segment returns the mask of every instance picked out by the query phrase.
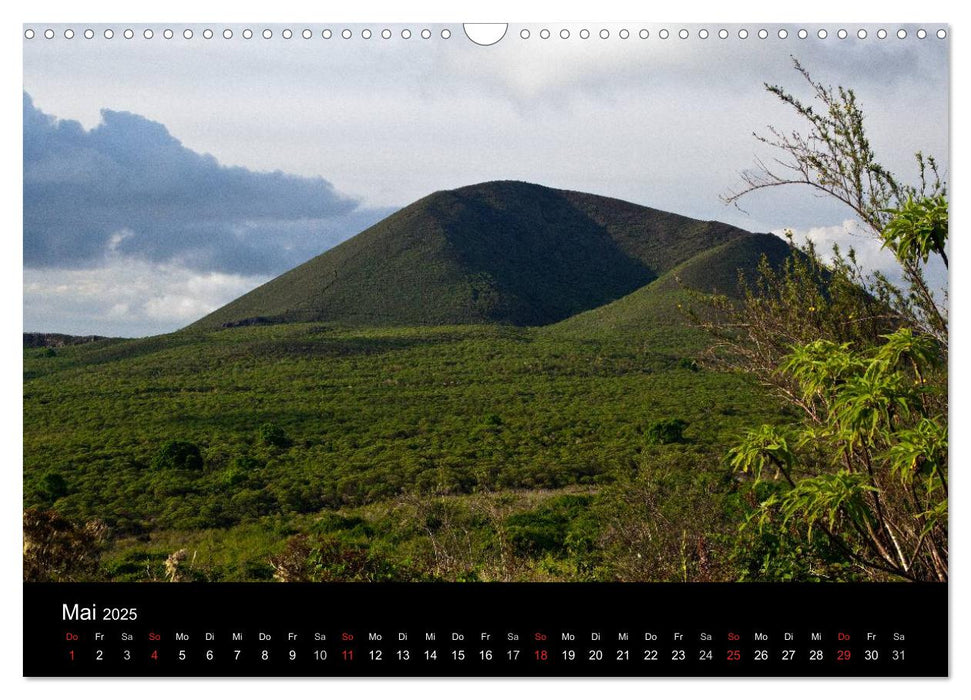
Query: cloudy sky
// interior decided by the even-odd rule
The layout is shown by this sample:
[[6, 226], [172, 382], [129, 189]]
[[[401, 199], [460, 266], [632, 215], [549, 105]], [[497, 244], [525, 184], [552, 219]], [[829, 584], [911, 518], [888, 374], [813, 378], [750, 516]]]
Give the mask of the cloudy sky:
[[[431, 27], [431, 39], [420, 38], [421, 25], [369, 25], [369, 40], [353, 25], [353, 38], [321, 37], [322, 25], [294, 25], [292, 39], [281, 37], [284, 26], [272, 26], [273, 38], [243, 37], [244, 25], [218, 25], [208, 41], [196, 25], [192, 39], [183, 39], [181, 25], [165, 40], [162, 25], [111, 25], [115, 38], [103, 38], [104, 26], [95, 26], [96, 38], [83, 39], [80, 25], [51, 25], [56, 37], [24, 40], [24, 330], [135, 336], [175, 330], [431, 191], [494, 179], [517, 179], [608, 195], [699, 218], [723, 220], [752, 231], [792, 230], [821, 242], [852, 242], [873, 267], [884, 265], [875, 247], [857, 235], [847, 211], [802, 189], [777, 189], [749, 197], [742, 212], [718, 200], [759, 155], [767, 155], [751, 135], [771, 124], [791, 129], [799, 124], [761, 85], [774, 82], [806, 94], [789, 56], [796, 56], [820, 81], [854, 87], [867, 114], [872, 145], [888, 167], [909, 178], [915, 150], [936, 154], [947, 169], [948, 144], [948, 40], [915, 38], [916, 26], [903, 25], [909, 36], [876, 39], [877, 26], [852, 24], [849, 38], [839, 40], [833, 25], [808, 25], [809, 38], [796, 37], [801, 25], [786, 25], [788, 39], [777, 38], [778, 26], [748, 25], [749, 37], [719, 39], [714, 24], [705, 40], [689, 25], [690, 38], [660, 37], [661, 25], [511, 25], [504, 40], [488, 48], [471, 43], [458, 25]], [[756, 37], [760, 27], [769, 26], [769, 39]], [[854, 36], [861, 26], [870, 34], [864, 41]]]

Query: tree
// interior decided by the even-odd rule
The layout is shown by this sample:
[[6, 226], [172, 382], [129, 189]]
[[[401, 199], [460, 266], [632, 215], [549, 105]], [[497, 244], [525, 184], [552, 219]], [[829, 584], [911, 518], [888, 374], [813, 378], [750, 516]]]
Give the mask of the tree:
[[946, 244], [947, 234], [946, 184], [941, 178], [936, 160], [919, 152], [915, 156], [918, 169], [918, 184], [906, 184], [879, 163], [866, 135], [864, 115], [853, 90], [841, 87], [835, 89], [813, 80], [808, 71], [794, 58], [794, 66], [807, 83], [817, 104], [806, 103], [779, 86], [765, 84], [766, 90], [791, 107], [808, 125], [808, 131], [787, 134], [770, 126], [768, 136], [755, 134], [759, 141], [773, 148], [779, 155], [771, 166], [757, 159], [755, 169], [741, 173], [741, 185], [725, 194], [722, 200], [735, 205], [747, 195], [755, 191], [781, 186], [798, 185], [816, 190], [846, 205], [866, 229], [894, 253], [903, 273], [907, 289], [903, 293], [878, 274], [866, 284], [880, 295], [888, 294], [895, 297], [895, 309], [923, 332], [931, 334], [946, 344], [947, 334], [947, 311], [943, 300], [937, 299], [926, 281], [922, 267], [932, 252], [947, 266]]
[[264, 445], [281, 448], [285, 448], [291, 446], [292, 442], [281, 427], [271, 423], [267, 423], [260, 426], [259, 431], [259, 442]]
[[809, 84], [818, 105], [804, 103], [780, 87], [766, 85], [768, 91], [793, 108], [809, 125], [808, 133], [783, 134], [772, 128], [770, 137], [757, 137], [782, 153], [776, 161], [780, 174], [759, 161], [757, 171], [743, 174], [743, 186], [725, 198], [732, 203], [754, 190], [797, 183], [841, 200], [895, 257], [907, 287], [901, 290], [882, 275], [865, 273], [852, 253], [835, 249], [832, 263], [824, 263], [811, 243], [797, 250], [779, 271], [764, 263], [741, 303], [721, 302], [722, 320], [707, 325], [721, 340], [722, 354], [773, 387], [798, 418], [787, 423], [760, 426], [745, 433], [727, 456], [733, 471], [756, 483], [781, 482], [754, 508], [746, 528], [784, 528], [808, 541], [823, 536], [841, 561], [872, 579], [947, 580], [948, 454], [947, 421], [947, 313], [945, 303], [931, 292], [922, 269], [935, 256], [947, 266], [948, 208], [946, 189], [933, 159], [917, 154], [919, 185], [906, 185], [877, 162], [866, 136], [862, 111], [852, 90], [822, 86], [796, 61], [796, 68]]
[[66, 495], [69, 491], [67, 482], [61, 474], [57, 472], [51, 471], [46, 473], [42, 478], [40, 492], [51, 503]]

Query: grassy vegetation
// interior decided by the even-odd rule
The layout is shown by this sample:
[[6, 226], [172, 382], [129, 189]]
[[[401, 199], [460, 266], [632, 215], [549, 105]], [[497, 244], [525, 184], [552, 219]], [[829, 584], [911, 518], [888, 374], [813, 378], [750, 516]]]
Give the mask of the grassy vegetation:
[[[700, 369], [693, 358], [706, 345], [698, 330], [662, 325], [637, 337], [603, 334], [585, 338], [557, 330], [488, 326], [350, 328], [307, 323], [183, 332], [159, 337], [24, 351], [24, 506], [55, 510], [73, 522], [103, 521], [110, 531], [96, 578], [139, 581], [165, 578], [167, 555], [184, 548], [189, 556], [178, 565], [204, 581], [269, 579], [290, 548], [362, 563], [362, 575], [455, 580], [679, 579], [735, 576], [712, 565], [727, 566], [744, 485], [730, 479], [722, 460], [725, 445], [746, 425], [778, 420], [777, 408], [746, 375]], [[330, 569], [320, 562], [308, 576], [325, 576]], [[669, 498], [631, 497], [667, 489]], [[666, 536], [649, 535], [662, 522]]]

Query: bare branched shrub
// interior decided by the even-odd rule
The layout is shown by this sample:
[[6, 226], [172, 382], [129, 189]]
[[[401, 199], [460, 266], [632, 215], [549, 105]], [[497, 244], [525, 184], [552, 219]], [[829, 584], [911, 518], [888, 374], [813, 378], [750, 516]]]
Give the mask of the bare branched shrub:
[[[887, 233], [891, 222], [899, 216], [897, 210], [912, 207], [914, 201], [943, 202], [947, 195], [947, 186], [933, 157], [916, 153], [918, 184], [907, 184], [880, 163], [868, 139], [863, 112], [852, 89], [828, 86], [813, 79], [806, 68], [794, 59], [794, 65], [810, 95], [810, 102], [798, 97], [781, 86], [765, 84], [767, 91], [793, 110], [801, 119], [806, 130], [788, 133], [770, 126], [768, 135], [755, 135], [758, 140], [772, 149], [775, 157], [769, 162], [757, 160], [755, 169], [741, 173], [741, 184], [723, 195], [724, 202], [736, 205], [752, 192], [783, 186], [798, 185], [840, 202], [852, 212], [870, 236], [879, 240], [894, 253], [905, 281], [906, 293], [896, 297], [895, 305], [914, 328], [946, 344], [948, 327], [946, 302], [936, 297], [924, 275], [923, 265], [932, 250], [947, 267], [946, 234], [930, 237], [930, 246], [919, 251], [910, 245], [914, 238]], [[877, 278], [867, 289], [878, 296], [892, 286], [886, 279]]]
[[402, 494], [398, 499], [396, 511], [404, 526], [413, 528], [425, 535], [432, 551], [432, 560], [426, 567], [433, 577], [449, 580], [462, 580], [468, 578], [480, 563], [474, 552], [473, 535], [468, 526], [468, 518], [459, 512], [459, 504], [452, 499], [443, 496], [427, 497], [415, 494]]
[[308, 535], [298, 535], [289, 539], [281, 554], [271, 557], [270, 562], [274, 570], [273, 579], [282, 582], [306, 582], [311, 580], [311, 574], [309, 566], [311, 548]]
[[506, 522], [511, 513], [515, 512], [514, 504], [509, 497], [487, 495], [481, 498], [475, 503], [475, 509], [486, 517], [495, 535], [496, 545], [499, 559], [495, 567], [491, 567], [494, 571], [492, 579], [505, 582], [520, 580], [524, 573], [524, 562], [516, 555], [514, 546], [508, 532]]

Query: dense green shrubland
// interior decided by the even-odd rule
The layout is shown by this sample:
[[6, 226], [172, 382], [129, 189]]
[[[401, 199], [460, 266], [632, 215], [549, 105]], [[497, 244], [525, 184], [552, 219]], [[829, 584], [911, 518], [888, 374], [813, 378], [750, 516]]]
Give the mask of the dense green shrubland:
[[[549, 330], [478, 327], [359, 330], [297, 323], [64, 347], [52, 358], [37, 349], [25, 349], [25, 507], [50, 508], [75, 522], [104, 521], [113, 537], [99, 576], [118, 579], [164, 579], [166, 556], [181, 548], [208, 553], [182, 563], [213, 579], [256, 579], [272, 577], [271, 557], [282, 556], [289, 538], [315, 532], [389, 560], [389, 571], [407, 571], [442, 579], [627, 577], [612, 566], [609, 494], [651, 472], [660, 458], [682, 465], [674, 472], [686, 485], [706, 474], [717, 481], [726, 469], [720, 459], [729, 438], [754, 420], [774, 421], [777, 412], [750, 380], [733, 373], [698, 370], [692, 351], [704, 345], [691, 329], [670, 326], [632, 342], [622, 337], [564, 338]], [[719, 529], [719, 522], [686, 524], [697, 517], [686, 509], [671, 531]], [[736, 486], [720, 482], [724, 494]], [[355, 522], [353, 528], [325, 524]]]

